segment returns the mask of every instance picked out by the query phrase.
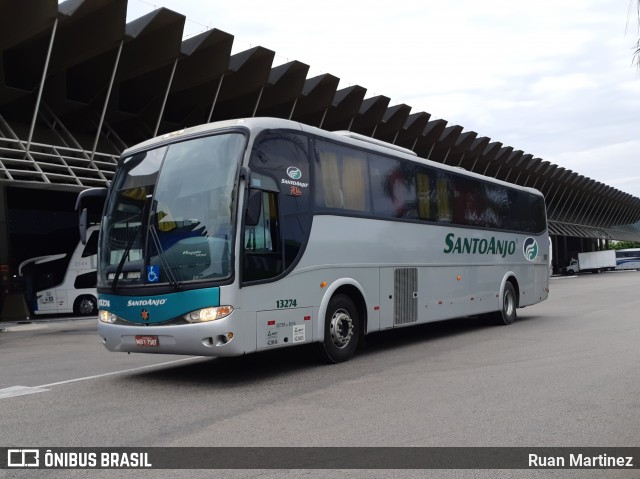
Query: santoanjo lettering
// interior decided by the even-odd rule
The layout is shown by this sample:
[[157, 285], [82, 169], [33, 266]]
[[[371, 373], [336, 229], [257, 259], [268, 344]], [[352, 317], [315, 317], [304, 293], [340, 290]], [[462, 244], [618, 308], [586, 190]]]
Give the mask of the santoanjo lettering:
[[148, 306], [160, 306], [165, 304], [167, 300], [165, 297], [161, 299], [156, 299], [134, 300], [129, 300], [127, 303], [127, 307]]
[[291, 185], [296, 186], [303, 188], [304, 188], [308, 187], [308, 183], [306, 183], [298, 181], [294, 181], [285, 179], [281, 179], [281, 184]]
[[460, 237], [456, 237], [455, 233], [449, 233], [445, 239], [445, 247], [443, 252], [447, 254], [455, 253], [460, 254], [485, 254], [500, 255], [504, 258], [507, 254], [512, 256], [516, 250], [516, 240], [499, 240], [494, 237], [487, 239]]

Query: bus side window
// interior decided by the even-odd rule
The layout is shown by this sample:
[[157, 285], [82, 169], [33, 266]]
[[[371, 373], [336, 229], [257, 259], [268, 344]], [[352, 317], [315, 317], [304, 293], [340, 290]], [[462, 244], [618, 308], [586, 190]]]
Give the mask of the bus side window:
[[431, 172], [421, 168], [417, 170], [416, 178], [418, 205], [418, 210], [419, 218], [423, 220], [434, 220], [436, 207], [432, 200], [432, 194], [433, 190], [431, 186]]
[[484, 226], [490, 228], [504, 228], [503, 219], [509, 216], [509, 203], [507, 190], [504, 186], [487, 183], [484, 186], [487, 205], [483, 212]]
[[317, 155], [317, 178], [316, 205], [321, 208], [336, 209], [344, 209], [354, 211], [364, 211], [368, 210], [367, 169], [367, 158], [365, 153], [355, 150], [349, 150], [343, 147], [326, 142], [318, 141], [316, 145]]
[[280, 244], [279, 231], [278, 203], [277, 194], [273, 192], [262, 192], [262, 208], [258, 222], [255, 226], [245, 226], [243, 238], [244, 253], [243, 270], [243, 281], [265, 280], [276, 276], [283, 271], [282, 253]]
[[483, 221], [483, 213], [486, 208], [485, 193], [481, 183], [476, 180], [456, 175], [453, 178], [453, 192], [454, 196], [453, 213], [454, 223], [462, 225], [477, 226], [484, 226]]
[[98, 244], [98, 240], [99, 232], [95, 230], [90, 236], [83, 250], [82, 255], [83, 258], [92, 256], [97, 254]]
[[384, 217], [413, 219], [417, 217], [416, 206], [416, 192], [414, 167], [411, 163], [376, 155], [369, 156], [373, 210], [376, 215]]
[[97, 271], [91, 271], [93, 272], [86, 273], [79, 275], [75, 278], [74, 285], [74, 289], [81, 289], [96, 288], [97, 284]]
[[440, 172], [438, 175], [436, 182], [436, 198], [437, 210], [436, 217], [437, 221], [446, 222], [451, 222], [452, 218], [451, 206], [452, 188], [450, 175]]

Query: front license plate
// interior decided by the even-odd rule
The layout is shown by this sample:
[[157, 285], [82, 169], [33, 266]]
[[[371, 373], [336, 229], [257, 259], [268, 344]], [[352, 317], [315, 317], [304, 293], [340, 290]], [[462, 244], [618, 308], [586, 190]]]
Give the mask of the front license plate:
[[159, 346], [158, 336], [135, 336], [135, 339], [136, 345], [144, 347], [155, 347]]

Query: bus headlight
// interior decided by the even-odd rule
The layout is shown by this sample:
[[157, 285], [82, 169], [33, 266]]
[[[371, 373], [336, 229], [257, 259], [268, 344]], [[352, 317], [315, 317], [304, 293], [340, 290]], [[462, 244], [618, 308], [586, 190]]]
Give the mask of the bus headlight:
[[99, 310], [98, 313], [98, 317], [101, 322], [108, 323], [113, 323], [116, 321], [117, 317], [116, 315], [108, 311], [104, 310]]
[[200, 309], [187, 314], [183, 316], [188, 322], [194, 323], [212, 321], [224, 318], [232, 313], [234, 309], [232, 306], [220, 306], [216, 307], [212, 307]]

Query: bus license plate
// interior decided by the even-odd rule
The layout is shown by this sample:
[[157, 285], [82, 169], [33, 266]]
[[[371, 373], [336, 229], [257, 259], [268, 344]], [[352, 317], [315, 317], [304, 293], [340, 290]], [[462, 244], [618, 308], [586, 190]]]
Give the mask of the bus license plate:
[[137, 346], [146, 347], [155, 347], [159, 346], [158, 336], [135, 336], [135, 341]]

